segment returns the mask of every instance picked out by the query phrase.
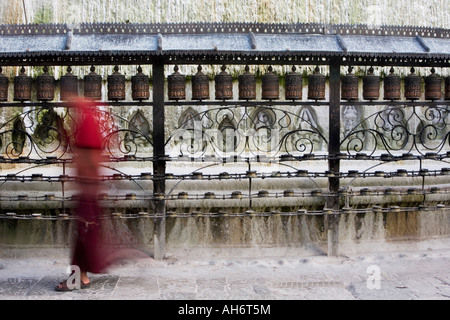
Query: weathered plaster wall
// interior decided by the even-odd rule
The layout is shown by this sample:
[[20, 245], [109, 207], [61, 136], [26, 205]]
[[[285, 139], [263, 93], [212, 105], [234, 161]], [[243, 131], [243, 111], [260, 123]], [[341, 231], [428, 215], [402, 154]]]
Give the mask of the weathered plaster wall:
[[450, 28], [450, 8], [448, 0], [399, 0], [395, 1], [385, 0], [207, 0], [45, 0], [1, 0], [0, 13], [0, 24], [44, 23], [114, 22], [146, 23], [169, 22], [252, 22], [275, 23], [299, 23], [316, 22], [337, 24], [341, 23], [358, 24], [412, 25], [418, 26]]

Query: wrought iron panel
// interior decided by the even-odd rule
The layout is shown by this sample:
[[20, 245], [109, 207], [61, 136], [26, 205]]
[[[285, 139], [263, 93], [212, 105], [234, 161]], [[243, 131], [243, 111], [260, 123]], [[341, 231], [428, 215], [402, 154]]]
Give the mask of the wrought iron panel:
[[[0, 139], [3, 143], [2, 160], [7, 161], [27, 161], [31, 162], [49, 159], [69, 160], [73, 157], [74, 139], [80, 125], [76, 119], [83, 119], [75, 117], [76, 109], [69, 107], [62, 108], [36, 107], [29, 107], [0, 125]], [[100, 120], [101, 125], [100, 132], [103, 138], [102, 145], [105, 151], [105, 156], [112, 160], [117, 159], [129, 159], [139, 157], [147, 157], [152, 151], [152, 128], [144, 116], [138, 112], [130, 119], [126, 119], [114, 110], [105, 106], [95, 108], [95, 112]]]
[[234, 157], [256, 157], [261, 155], [265, 157], [277, 159], [282, 155], [300, 156], [317, 153], [326, 153], [327, 147], [327, 138], [322, 124], [318, 121], [317, 113], [327, 111], [327, 107], [311, 107], [305, 106], [294, 109], [289, 108], [285, 109], [274, 106], [270, 107], [258, 106], [253, 107], [241, 106], [210, 108], [206, 111], [196, 112], [194, 108], [189, 108], [182, 114], [178, 125], [166, 141], [166, 149], [173, 157], [182, 156], [197, 158], [208, 156], [214, 156], [219, 158]]
[[[450, 148], [449, 138], [450, 130], [449, 105], [422, 106], [409, 106], [395, 105], [391, 106], [387, 105], [382, 109], [374, 113], [361, 115], [360, 120], [356, 120], [358, 116], [355, 107], [349, 106], [343, 107], [345, 112], [353, 112], [348, 110], [353, 110], [355, 122], [355, 126], [349, 129], [344, 125], [345, 131], [344, 136], [341, 142], [341, 148], [347, 153], [353, 155], [364, 152], [371, 156], [386, 153], [392, 156], [399, 156], [410, 153], [416, 156], [422, 156], [431, 152], [436, 153], [447, 152]], [[347, 119], [351, 119], [350, 114]]]

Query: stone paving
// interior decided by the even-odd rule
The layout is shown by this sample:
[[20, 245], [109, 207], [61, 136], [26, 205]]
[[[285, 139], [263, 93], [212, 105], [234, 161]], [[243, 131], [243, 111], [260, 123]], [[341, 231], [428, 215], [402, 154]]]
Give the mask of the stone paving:
[[164, 260], [157, 261], [149, 257], [119, 262], [106, 274], [91, 275], [91, 288], [62, 293], [54, 291], [54, 286], [68, 275], [67, 259], [59, 250], [47, 250], [39, 256], [28, 256], [15, 253], [0, 259], [0, 300], [30, 299], [35, 300], [126, 300], [130, 299], [147, 300], [319, 300], [370, 300], [374, 299], [391, 300], [429, 299], [450, 300], [450, 239], [437, 242], [409, 243], [387, 251], [381, 248], [377, 252], [355, 253], [347, 253], [337, 257], [328, 257], [323, 254], [314, 254], [297, 256], [291, 253], [278, 256], [246, 255], [222, 256], [220, 252], [208, 255], [182, 254], [186, 249], [175, 254], [168, 254]]

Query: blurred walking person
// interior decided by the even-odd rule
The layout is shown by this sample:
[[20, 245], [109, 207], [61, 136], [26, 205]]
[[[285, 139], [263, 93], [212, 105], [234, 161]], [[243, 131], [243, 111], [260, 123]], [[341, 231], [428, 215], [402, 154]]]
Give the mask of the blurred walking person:
[[101, 273], [105, 271], [109, 264], [108, 259], [108, 252], [107, 248], [100, 238], [100, 224], [101, 208], [98, 202], [98, 197], [100, 185], [99, 180], [99, 172], [102, 155], [102, 135], [99, 114], [93, 103], [87, 100], [77, 99], [75, 102], [75, 124], [74, 129], [75, 141], [74, 159], [76, 166], [79, 188], [79, 195], [78, 202], [75, 213], [76, 215], [76, 238], [73, 249], [71, 265], [78, 267], [80, 272], [78, 280], [72, 277], [58, 284], [55, 289], [58, 291], [70, 291], [76, 288], [75, 284], [78, 284], [80, 288], [86, 288], [90, 286], [90, 280], [87, 273]]

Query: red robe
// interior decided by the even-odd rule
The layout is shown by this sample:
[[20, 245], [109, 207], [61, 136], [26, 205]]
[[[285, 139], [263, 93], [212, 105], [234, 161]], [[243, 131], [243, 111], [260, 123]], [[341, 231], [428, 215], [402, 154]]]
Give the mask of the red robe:
[[85, 100], [80, 100], [76, 102], [77, 111], [75, 140], [77, 173], [79, 180], [79, 189], [80, 193], [76, 209], [77, 225], [77, 233], [73, 251], [72, 264], [79, 266], [82, 272], [103, 273], [108, 266], [108, 251], [100, 236], [100, 223], [99, 219], [102, 212], [98, 203], [99, 183], [99, 168], [102, 152], [102, 143], [101, 124], [93, 105], [89, 102]]

